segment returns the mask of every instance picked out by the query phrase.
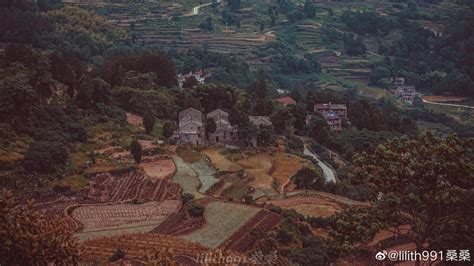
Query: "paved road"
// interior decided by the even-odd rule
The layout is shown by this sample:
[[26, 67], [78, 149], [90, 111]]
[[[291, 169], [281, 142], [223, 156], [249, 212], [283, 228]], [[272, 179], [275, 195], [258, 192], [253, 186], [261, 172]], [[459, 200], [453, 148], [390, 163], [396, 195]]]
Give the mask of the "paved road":
[[335, 183], [336, 183], [336, 175], [333, 169], [326, 163], [319, 159], [319, 157], [315, 154], [308, 148], [306, 144], [304, 144], [304, 150], [303, 154], [311, 157], [318, 161], [318, 165], [322, 168], [326, 182], [330, 182], [331, 181]]
[[[199, 13], [199, 9], [202, 7], [208, 6], [214, 4], [212, 3], [213, 2], [197, 6], [193, 8], [192, 16], [193, 15], [198, 15]], [[219, 3], [223, 0], [217, 0], [217, 3]]]
[[474, 109], [474, 106], [463, 105], [457, 104], [444, 103], [428, 101], [424, 99], [423, 98], [423, 102], [426, 103], [430, 104], [446, 106], [457, 107], [465, 108]]

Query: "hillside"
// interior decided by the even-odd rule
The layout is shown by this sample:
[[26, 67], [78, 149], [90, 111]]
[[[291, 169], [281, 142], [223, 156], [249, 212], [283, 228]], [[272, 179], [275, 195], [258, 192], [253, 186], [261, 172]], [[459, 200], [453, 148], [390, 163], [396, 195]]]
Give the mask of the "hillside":
[[[430, 263], [445, 263], [437, 255], [455, 249], [464, 252], [473, 244], [474, 134], [473, 5], [470, 1], [428, 0], [279, 0], [137, 1], [70, 0], [64, 1], [3, 1], [0, 5], [0, 245], [0, 265], [94, 264], [103, 265], [198, 265], [219, 264], [223, 260], [246, 264], [285, 265], [378, 265], [386, 259], [384, 251], [430, 251]], [[394, 263], [422, 263], [416, 259]]]

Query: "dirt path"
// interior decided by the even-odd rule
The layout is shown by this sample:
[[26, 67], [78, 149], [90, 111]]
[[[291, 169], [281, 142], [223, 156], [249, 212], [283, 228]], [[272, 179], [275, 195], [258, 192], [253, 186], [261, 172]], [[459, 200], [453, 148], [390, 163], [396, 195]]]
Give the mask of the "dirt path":
[[429, 104], [440, 105], [445, 106], [456, 107], [465, 108], [474, 109], [474, 106], [463, 105], [457, 104], [444, 103], [428, 101], [423, 98], [422, 97], [423, 102]]

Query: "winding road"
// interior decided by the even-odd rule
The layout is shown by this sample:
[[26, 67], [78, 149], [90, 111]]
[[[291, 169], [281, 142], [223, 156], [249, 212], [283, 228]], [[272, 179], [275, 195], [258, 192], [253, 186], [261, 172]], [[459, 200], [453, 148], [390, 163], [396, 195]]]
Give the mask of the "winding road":
[[424, 99], [422, 99], [423, 101], [423, 103], [427, 103], [430, 104], [446, 106], [457, 107], [465, 108], [474, 109], [474, 106], [472, 106], [456, 104], [445, 103], [437, 102], [428, 101]]
[[[199, 9], [202, 7], [208, 6], [213, 4], [213, 2], [209, 3], [197, 6], [193, 8], [192, 15], [198, 15], [199, 13]], [[221, 3], [222, 0], [217, 0], [217, 3]]]
[[304, 144], [304, 149], [303, 154], [311, 157], [318, 161], [318, 165], [322, 168], [326, 182], [332, 182], [336, 183], [336, 174], [334, 170], [326, 163], [324, 162], [315, 154], [308, 148], [306, 144]]

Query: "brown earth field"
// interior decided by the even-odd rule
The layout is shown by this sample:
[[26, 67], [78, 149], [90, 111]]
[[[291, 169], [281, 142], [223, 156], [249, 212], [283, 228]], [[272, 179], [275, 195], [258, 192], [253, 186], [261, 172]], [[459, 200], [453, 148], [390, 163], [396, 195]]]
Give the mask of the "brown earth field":
[[464, 101], [470, 99], [465, 97], [447, 96], [438, 96], [432, 95], [430, 96], [423, 96], [423, 99], [433, 102], [459, 102]]
[[336, 202], [332, 199], [318, 195], [310, 195], [306, 196], [296, 196], [285, 199], [281, 199], [266, 201], [266, 204], [270, 204], [287, 209], [293, 209], [302, 214], [315, 217], [327, 217], [341, 211], [346, 207], [341, 204]]
[[174, 174], [176, 170], [176, 166], [175, 165], [171, 159], [159, 159], [157, 160], [152, 160], [148, 162], [142, 162], [140, 165], [143, 169], [145, 173], [149, 176], [153, 178], [159, 179], [168, 178], [170, 177]]
[[232, 172], [234, 172], [240, 170], [241, 168], [240, 166], [226, 158], [222, 153], [222, 149], [218, 148], [209, 148], [202, 151], [200, 152], [203, 154], [209, 157], [213, 166], [219, 171]]
[[291, 182], [290, 183], [290, 178], [296, 174], [301, 168], [306, 161], [306, 160], [299, 157], [283, 153], [277, 153], [273, 158], [273, 165], [274, 167], [271, 175], [278, 183], [278, 190], [281, 192], [290, 191], [294, 188], [288, 186]]
[[144, 129], [143, 122], [143, 121], [142, 117], [140, 117], [131, 113], [126, 112], [128, 113], [126, 113], [127, 118], [127, 122], [133, 126], [133, 127], [137, 129], [142, 130]]
[[176, 150], [178, 156], [182, 158], [185, 162], [190, 163], [194, 163], [202, 159], [203, 155], [189, 148], [179, 148], [179, 146]]

